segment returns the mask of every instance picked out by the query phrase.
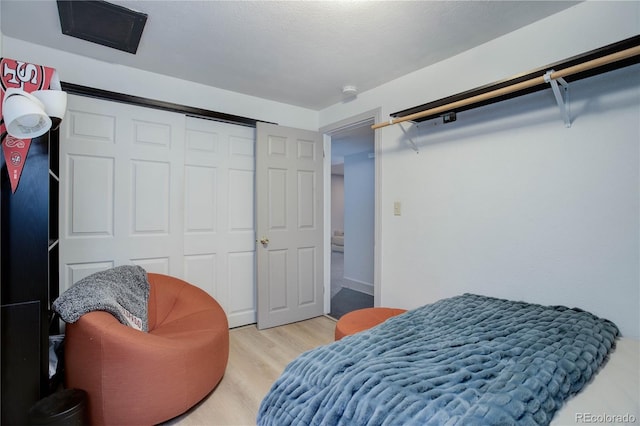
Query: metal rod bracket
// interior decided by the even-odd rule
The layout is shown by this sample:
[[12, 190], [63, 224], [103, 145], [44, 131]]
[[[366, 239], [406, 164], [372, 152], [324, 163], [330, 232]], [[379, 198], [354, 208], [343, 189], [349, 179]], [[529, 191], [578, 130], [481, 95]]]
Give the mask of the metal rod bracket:
[[561, 77], [553, 79], [552, 74], [556, 71], [550, 70], [544, 74], [544, 81], [550, 84], [566, 127], [571, 127], [571, 122], [569, 112], [569, 86], [565, 79]]
[[402, 124], [403, 123], [399, 123], [401, 129], [409, 141], [412, 147], [416, 153], [419, 153], [419, 151], [417, 146]]

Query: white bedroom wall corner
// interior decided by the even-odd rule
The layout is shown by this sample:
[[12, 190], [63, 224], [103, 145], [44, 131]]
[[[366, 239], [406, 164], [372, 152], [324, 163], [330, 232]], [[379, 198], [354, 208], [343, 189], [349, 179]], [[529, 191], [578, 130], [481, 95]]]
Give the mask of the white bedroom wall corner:
[[[640, 305], [638, 240], [638, 167], [639, 113], [637, 72], [628, 68], [570, 85], [572, 128], [565, 129], [551, 93], [544, 92], [460, 114], [457, 123], [424, 130], [418, 154], [412, 150], [398, 125], [375, 131], [384, 142], [379, 161], [385, 173], [381, 185], [381, 237], [384, 242], [380, 298], [383, 305], [410, 308], [464, 292], [472, 292], [549, 304], [564, 304], [589, 310], [618, 324], [625, 336], [640, 337]], [[584, 2], [536, 23], [437, 64], [362, 93], [350, 104], [333, 106], [320, 112], [321, 123], [335, 121], [376, 104], [386, 114], [482, 85], [636, 35], [638, 31], [640, 2]], [[394, 200], [402, 200], [402, 217], [393, 216]]]
[[44, 64], [57, 69], [62, 81], [90, 87], [195, 107], [251, 118], [268, 122], [275, 122], [281, 125], [316, 131], [318, 127], [318, 112], [313, 110], [242, 94], [120, 65], [108, 63], [8, 37], [3, 37], [4, 52], [8, 56], [35, 63]]

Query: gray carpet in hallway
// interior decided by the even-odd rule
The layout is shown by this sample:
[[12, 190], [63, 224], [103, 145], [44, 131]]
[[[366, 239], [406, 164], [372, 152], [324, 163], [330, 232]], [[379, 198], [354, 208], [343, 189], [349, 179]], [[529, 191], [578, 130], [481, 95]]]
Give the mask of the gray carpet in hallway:
[[347, 288], [342, 288], [335, 296], [331, 298], [331, 310], [329, 314], [332, 318], [339, 319], [345, 314], [351, 311], [364, 308], [373, 307], [374, 298], [370, 295]]

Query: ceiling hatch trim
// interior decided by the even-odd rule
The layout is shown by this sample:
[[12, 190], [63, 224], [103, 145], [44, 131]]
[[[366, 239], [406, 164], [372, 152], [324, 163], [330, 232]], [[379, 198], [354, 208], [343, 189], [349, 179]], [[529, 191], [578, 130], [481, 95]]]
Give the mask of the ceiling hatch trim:
[[103, 1], [78, 1], [58, 0], [57, 3], [62, 33], [74, 37], [133, 54], [136, 54], [148, 16], [144, 13], [135, 11], [121, 6]]
[[[391, 119], [372, 125], [373, 130], [406, 121], [419, 122], [441, 117], [445, 120], [459, 112], [468, 110], [514, 98], [549, 88], [549, 80], [565, 78], [566, 82], [571, 82], [640, 63], [640, 34], [627, 39], [527, 72], [496, 82], [421, 105], [390, 114]], [[608, 57], [617, 58], [611, 62], [599, 63]], [[595, 66], [584, 69], [580, 65], [595, 64]]]

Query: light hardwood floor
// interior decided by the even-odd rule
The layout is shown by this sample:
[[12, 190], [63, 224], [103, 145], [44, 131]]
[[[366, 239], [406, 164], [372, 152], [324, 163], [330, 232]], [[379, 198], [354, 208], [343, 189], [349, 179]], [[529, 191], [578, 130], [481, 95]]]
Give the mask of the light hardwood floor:
[[335, 320], [325, 316], [321, 316], [313, 319], [260, 331], [253, 325], [238, 328], [230, 330], [230, 352], [228, 365], [223, 379], [214, 391], [200, 403], [183, 415], [164, 423], [163, 425], [196, 426], [223, 425], [254, 425], [259, 405], [263, 398], [289, 362], [305, 351], [333, 342], [334, 338]]

